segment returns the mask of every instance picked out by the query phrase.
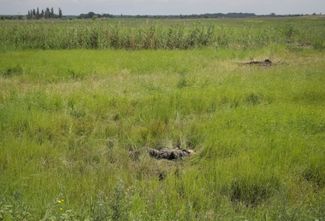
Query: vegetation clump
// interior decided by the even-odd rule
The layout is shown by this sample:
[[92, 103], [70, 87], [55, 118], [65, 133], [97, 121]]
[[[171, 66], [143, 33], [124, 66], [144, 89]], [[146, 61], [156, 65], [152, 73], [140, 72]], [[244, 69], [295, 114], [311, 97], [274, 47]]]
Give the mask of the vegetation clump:
[[0, 72], [0, 76], [1, 75], [5, 77], [11, 77], [15, 76], [22, 75], [24, 72], [23, 68], [21, 66], [17, 65], [18, 66], [11, 67], [4, 70]]
[[267, 178], [260, 178], [257, 176], [252, 177], [245, 177], [236, 179], [231, 183], [229, 193], [230, 198], [232, 202], [238, 203], [242, 203], [246, 206], [250, 206], [255, 207], [272, 196], [279, 187], [279, 182], [275, 177]]
[[311, 165], [303, 171], [303, 176], [306, 181], [310, 182], [314, 185], [319, 188], [324, 188], [325, 184], [324, 168], [319, 164], [315, 164], [317, 165]]

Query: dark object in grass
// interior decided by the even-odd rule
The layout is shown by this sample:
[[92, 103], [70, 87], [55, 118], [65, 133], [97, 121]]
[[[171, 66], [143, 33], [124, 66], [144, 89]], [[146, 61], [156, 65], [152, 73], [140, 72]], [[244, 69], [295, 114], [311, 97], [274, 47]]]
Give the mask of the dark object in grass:
[[263, 61], [253, 61], [245, 63], [243, 64], [247, 65], [251, 65], [266, 66], [272, 66], [273, 63], [272, 62], [270, 59], [266, 59]]
[[160, 172], [158, 176], [159, 181], [163, 181], [167, 176], [166, 172]]
[[241, 179], [235, 180], [231, 183], [230, 188], [230, 198], [232, 202], [237, 203], [239, 202], [243, 204], [248, 207], [255, 207], [264, 201], [270, 198], [279, 187], [279, 183], [278, 179], [273, 177], [267, 178], [257, 179], [253, 177], [249, 179]]
[[303, 176], [306, 181], [311, 182], [315, 186], [319, 188], [323, 188], [325, 185], [325, 180], [324, 173], [321, 167], [316, 166], [312, 165], [305, 169], [304, 173], [303, 171]]
[[171, 149], [165, 148], [160, 150], [152, 149], [149, 150], [149, 155], [154, 158], [160, 160], [158, 159], [175, 160], [181, 159], [189, 156], [194, 153], [193, 152], [192, 150], [180, 149]]
[[6, 70], [0, 71], [0, 75], [3, 75], [5, 77], [9, 77], [21, 75], [23, 74], [23, 68], [20, 66], [14, 66], [16, 67], [7, 68]]

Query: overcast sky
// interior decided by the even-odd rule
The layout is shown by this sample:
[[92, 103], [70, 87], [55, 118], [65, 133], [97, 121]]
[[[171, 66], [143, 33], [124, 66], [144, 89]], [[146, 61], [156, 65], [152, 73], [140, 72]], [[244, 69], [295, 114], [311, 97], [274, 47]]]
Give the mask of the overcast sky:
[[92, 11], [100, 13], [123, 14], [192, 14], [224, 12], [250, 12], [258, 14], [268, 14], [273, 12], [277, 14], [314, 13], [312, 12], [325, 13], [325, 0], [0, 0], [0, 14], [26, 14], [29, 9], [38, 7], [43, 8], [48, 7], [61, 8], [64, 14], [78, 14]]

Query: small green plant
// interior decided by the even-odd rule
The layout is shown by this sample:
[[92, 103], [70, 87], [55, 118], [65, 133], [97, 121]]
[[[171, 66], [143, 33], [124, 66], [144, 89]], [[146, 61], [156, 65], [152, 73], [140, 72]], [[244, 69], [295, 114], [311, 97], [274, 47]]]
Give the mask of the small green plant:
[[290, 42], [292, 41], [294, 37], [297, 32], [297, 31], [293, 25], [287, 25], [285, 28], [285, 33], [284, 31], [287, 41]]
[[108, 219], [110, 214], [109, 215], [110, 210], [108, 201], [108, 197], [102, 192], [98, 194], [97, 199], [91, 206], [91, 216], [94, 221], [108, 220], [106, 219]]
[[127, 203], [125, 190], [126, 190], [122, 181], [119, 181], [116, 185], [114, 191], [111, 205], [112, 215], [112, 220], [117, 220], [115, 221], [124, 220], [128, 220], [128, 205]]

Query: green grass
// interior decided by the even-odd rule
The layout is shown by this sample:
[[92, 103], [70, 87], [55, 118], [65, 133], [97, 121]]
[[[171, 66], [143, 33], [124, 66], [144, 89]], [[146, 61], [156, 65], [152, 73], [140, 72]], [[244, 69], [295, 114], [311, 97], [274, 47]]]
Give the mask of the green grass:
[[[176, 50], [141, 51], [107, 50], [8, 51], [0, 53], [0, 220], [242, 220], [324, 220], [325, 134], [325, 57], [323, 52], [309, 49], [294, 51], [279, 46], [255, 50], [207, 49], [182, 51]], [[192, 148], [197, 152], [192, 158], [177, 162], [154, 161], [146, 152], [147, 147], [173, 146], [177, 143]], [[237, 63], [252, 58], [261, 59], [269, 57], [278, 64], [270, 68], [242, 66]], [[139, 157], [129, 156], [134, 151], [139, 151]], [[167, 175], [164, 180], [158, 181], [161, 173]]]
[[[325, 87], [324, 20], [322, 16], [287, 19], [152, 20], [132, 19], [53, 21], [0, 21], [0, 220], [241, 220], [325, 220]], [[176, 147], [195, 149], [194, 157], [175, 162], [157, 161], [148, 157], [147, 148]], [[240, 64], [245, 61], [271, 59], [275, 64], [271, 67], [257, 67]]]
[[325, 23], [324, 17], [312, 17], [286, 18], [262, 18], [240, 19], [204, 19], [200, 20], [186, 19], [115, 19], [93, 20], [65, 20], [5, 21], [0, 21], [0, 50], [23, 49], [111, 49], [184, 49], [208, 47], [217, 48], [234, 48], [232, 49], [244, 48], [255, 49], [272, 45], [284, 45], [290, 48], [311, 48], [322, 50], [325, 48], [325, 43], [324, 39], [325, 31], [324, 27]]

